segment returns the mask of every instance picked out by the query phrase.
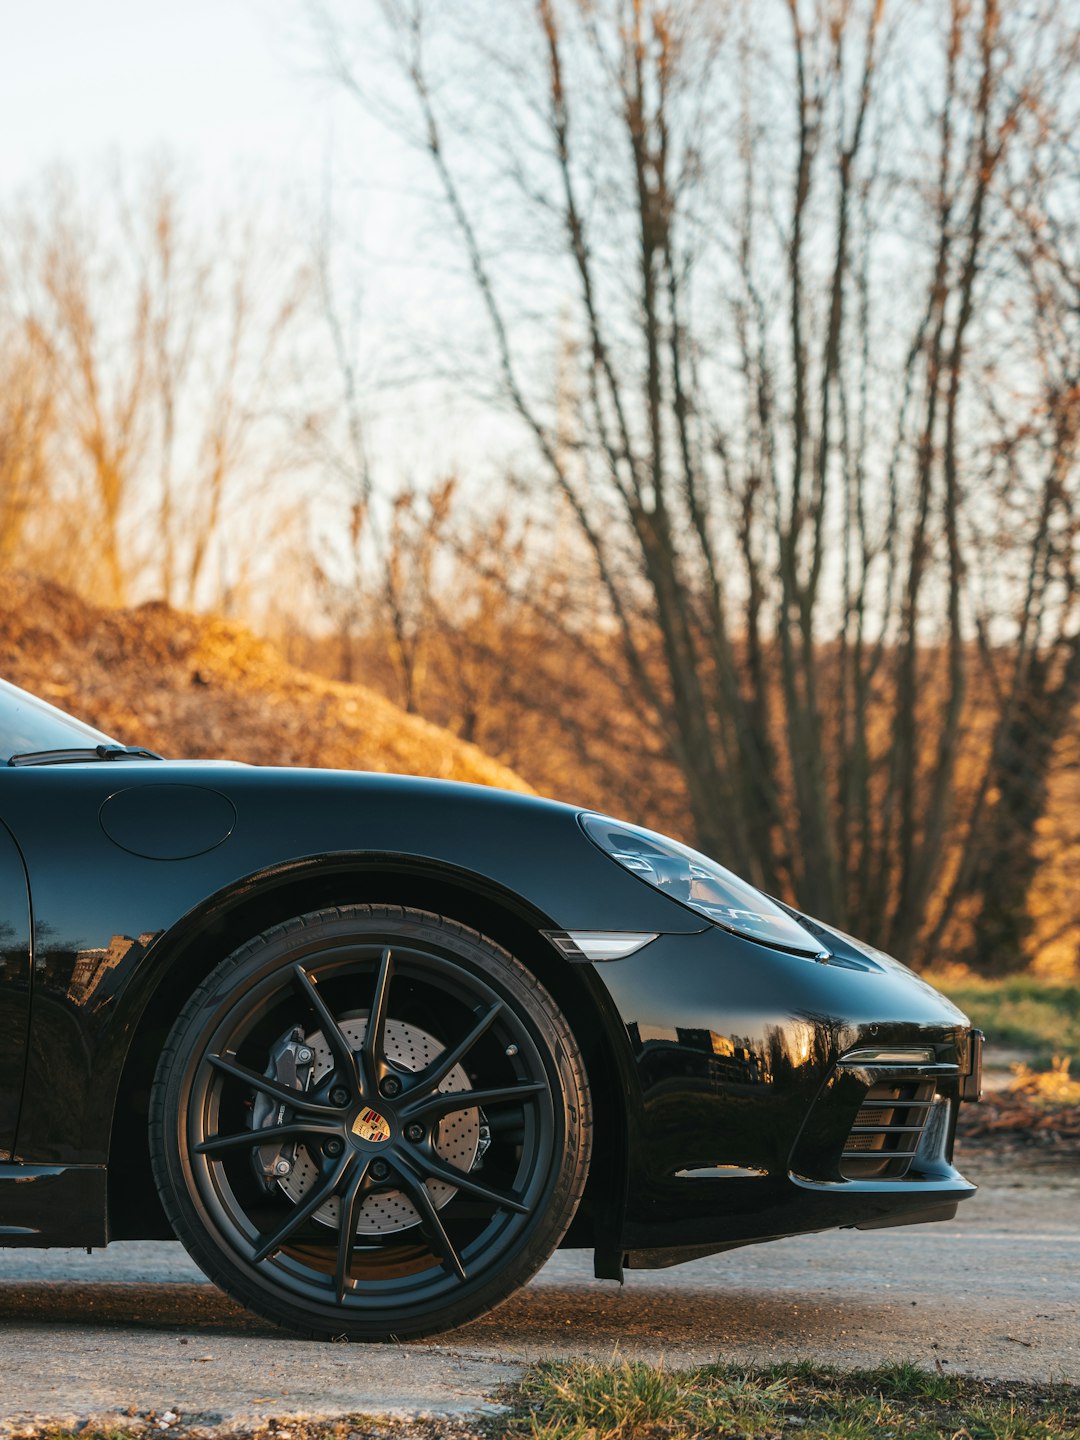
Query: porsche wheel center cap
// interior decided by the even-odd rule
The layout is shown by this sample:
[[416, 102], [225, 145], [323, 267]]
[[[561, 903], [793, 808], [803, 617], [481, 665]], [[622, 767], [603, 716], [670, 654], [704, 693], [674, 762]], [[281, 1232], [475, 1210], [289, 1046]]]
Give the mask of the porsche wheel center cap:
[[386, 1118], [371, 1107], [364, 1107], [354, 1118], [351, 1125], [351, 1132], [357, 1138], [370, 1143], [383, 1144], [391, 1138], [391, 1127]]

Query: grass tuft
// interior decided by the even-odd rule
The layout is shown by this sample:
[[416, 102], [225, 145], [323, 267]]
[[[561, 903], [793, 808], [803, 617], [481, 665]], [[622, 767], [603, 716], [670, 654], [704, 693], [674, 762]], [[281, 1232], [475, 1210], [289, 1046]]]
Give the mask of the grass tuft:
[[962, 1440], [1080, 1440], [1080, 1391], [1071, 1386], [997, 1382], [937, 1374], [906, 1364], [848, 1373], [806, 1364], [781, 1366], [749, 1372], [722, 1365], [676, 1370], [626, 1360], [605, 1364], [584, 1359], [535, 1365], [509, 1396], [513, 1415], [491, 1427], [492, 1440], [695, 1440], [706, 1436], [724, 1440], [936, 1440], [942, 1435]]

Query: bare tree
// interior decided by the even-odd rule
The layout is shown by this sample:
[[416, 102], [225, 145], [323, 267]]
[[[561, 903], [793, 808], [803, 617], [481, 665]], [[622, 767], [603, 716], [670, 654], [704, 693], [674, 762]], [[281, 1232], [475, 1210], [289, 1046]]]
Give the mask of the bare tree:
[[148, 297], [144, 285], [126, 269], [121, 257], [102, 248], [68, 181], [53, 182], [44, 215], [23, 215], [20, 226], [22, 313], [36, 357], [47, 372], [57, 412], [57, 438], [82, 486], [85, 558], [79, 570], [85, 586], [115, 604], [126, 599], [129, 568], [123, 524], [147, 441], [145, 402], [148, 352]]
[[[993, 438], [985, 464], [985, 487], [998, 501], [991, 541], [993, 552], [1017, 572], [1015, 629], [1007, 645], [996, 635], [995, 614], [985, 606], [976, 613], [980, 653], [996, 701], [988, 760], [981, 774], [970, 826], [934, 931], [935, 941], [947, 936], [956, 912], [971, 911], [978, 927], [966, 938], [966, 958], [998, 974], [1014, 968], [1027, 955], [1034, 922], [1028, 898], [1039, 864], [1039, 823], [1047, 810], [1055, 757], [1074, 725], [1080, 696], [1080, 487], [1080, 223], [1080, 168], [1067, 166], [1072, 136], [1053, 132], [1063, 113], [1060, 97], [1043, 94], [1038, 112], [1023, 118], [1034, 130], [1022, 169], [1006, 191], [1015, 263], [1008, 276], [1013, 324], [1021, 332], [1026, 375], [1017, 388], [1022, 399], [1008, 407], [995, 406]], [[1076, 35], [1060, 79], [1066, 86], [1080, 52]]]
[[50, 463], [58, 499], [80, 517], [76, 530], [81, 558], [57, 555], [55, 569], [116, 604], [152, 586], [168, 603], [196, 604], [224, 518], [243, 496], [257, 503], [256, 487], [277, 465], [262, 441], [288, 382], [281, 363], [284, 343], [298, 315], [304, 287], [303, 273], [260, 241], [256, 219], [241, 214], [214, 222], [196, 221], [174, 171], [157, 168], [126, 189], [119, 180], [97, 193], [95, 209], [88, 208], [71, 179], [54, 179], [44, 198], [34, 197], [5, 225], [13, 323], [25, 338], [35, 372], [44, 377], [51, 399]]
[[386, 665], [381, 667], [384, 688], [409, 714], [422, 712], [426, 676], [434, 647], [446, 640], [433, 572], [440, 556], [455, 487], [452, 478], [424, 492], [406, 484], [385, 503], [387, 514], [376, 521], [367, 505], [355, 500], [348, 506], [347, 538], [335, 545], [332, 560], [317, 553], [313, 560], [318, 591], [338, 637], [337, 678], [348, 681], [357, 679], [356, 652], [359, 642], [376, 643], [384, 653]]
[[[758, 7], [635, 0], [516, 0], [493, 35], [487, 6], [428, 7], [422, 0], [383, 0], [367, 12], [364, 54], [350, 51], [346, 23], [329, 5], [318, 15], [334, 76], [427, 156], [489, 328], [488, 373], [534, 443], [539, 463], [583, 535], [625, 676], [685, 780], [695, 830], [702, 846], [828, 918], [853, 925], [907, 957], [926, 953], [959, 895], [978, 888], [975, 837], [1007, 745], [1001, 717], [988, 752], [975, 710], [1009, 713], [991, 674], [1023, 649], [1033, 598], [981, 548], [991, 499], [979, 486], [995, 416], [1016, 431], [1013, 377], [1036, 357], [1010, 319], [1021, 234], [1035, 216], [1043, 273], [1064, 261], [1055, 230], [1076, 96], [1067, 82], [1077, 29], [1064, 5], [1001, 9], [996, 0], [912, 12], [875, 0], [825, 8], [793, 0]], [[572, 307], [575, 405], [571, 435], [534, 359], [552, 298]], [[1041, 429], [1054, 496], [1076, 496], [1075, 446], [1060, 417]], [[1047, 489], [1035, 485], [1008, 552], [1035, 567], [1061, 540], [1038, 539]], [[370, 40], [376, 12], [412, 102], [380, 85]], [[1074, 634], [1059, 574], [1049, 608], [1064, 637]], [[1016, 179], [1038, 162], [1044, 188], [1021, 196]], [[1028, 695], [1034, 676], [1026, 659], [1012, 686]], [[1074, 501], [1053, 500], [1055, 536]], [[995, 371], [1003, 325], [1013, 340]]]
[[0, 568], [10, 564], [20, 552], [28, 524], [42, 505], [48, 493], [47, 449], [53, 421], [52, 407], [40, 367], [28, 352], [24, 337], [17, 331], [0, 341], [0, 479]]

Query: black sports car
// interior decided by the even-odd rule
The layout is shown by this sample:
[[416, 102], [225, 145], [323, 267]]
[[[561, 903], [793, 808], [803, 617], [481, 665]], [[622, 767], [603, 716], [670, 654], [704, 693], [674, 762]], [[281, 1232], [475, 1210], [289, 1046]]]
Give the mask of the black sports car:
[[523, 794], [416, 778], [172, 761], [123, 745], [0, 681], [0, 1244], [99, 1247], [111, 1240], [179, 1236], [199, 1265], [228, 1292], [267, 1318], [308, 1334], [369, 1339], [439, 1332], [487, 1311], [523, 1284], [559, 1245], [592, 1248], [598, 1277], [621, 1278], [624, 1267], [659, 1267], [744, 1244], [837, 1226], [868, 1228], [948, 1218], [974, 1188], [950, 1164], [959, 1101], [978, 1094], [981, 1038], [952, 1004], [893, 959], [767, 898], [704, 855], [633, 825]]

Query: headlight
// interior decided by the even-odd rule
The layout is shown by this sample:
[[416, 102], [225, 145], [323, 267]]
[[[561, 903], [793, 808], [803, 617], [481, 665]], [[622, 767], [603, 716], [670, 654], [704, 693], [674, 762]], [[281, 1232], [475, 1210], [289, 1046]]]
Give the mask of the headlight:
[[712, 859], [673, 840], [638, 827], [593, 814], [584, 814], [579, 819], [586, 834], [608, 855], [638, 877], [722, 927], [748, 939], [815, 960], [828, 960], [829, 954], [822, 944], [777, 904]]

